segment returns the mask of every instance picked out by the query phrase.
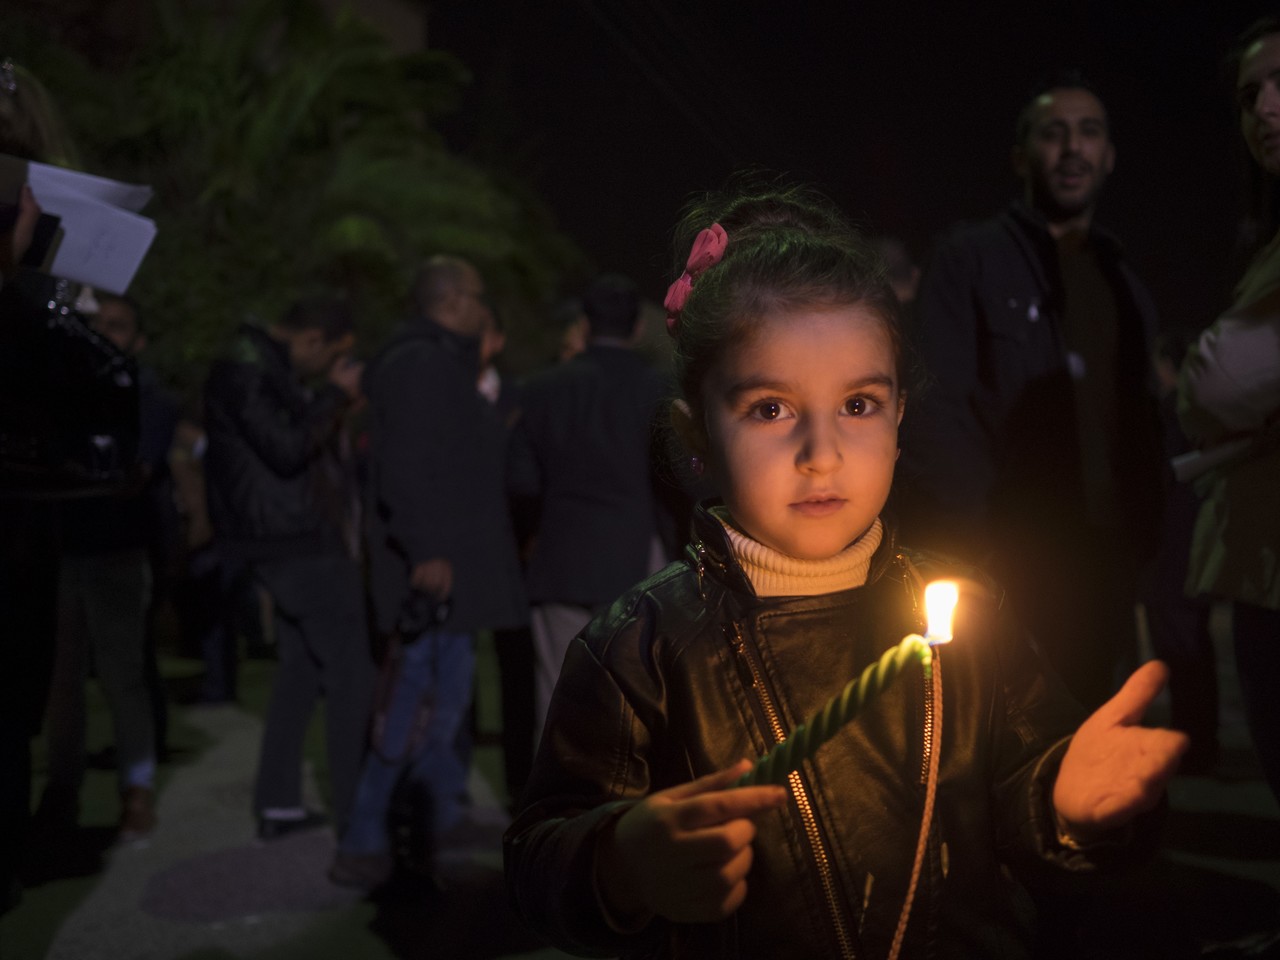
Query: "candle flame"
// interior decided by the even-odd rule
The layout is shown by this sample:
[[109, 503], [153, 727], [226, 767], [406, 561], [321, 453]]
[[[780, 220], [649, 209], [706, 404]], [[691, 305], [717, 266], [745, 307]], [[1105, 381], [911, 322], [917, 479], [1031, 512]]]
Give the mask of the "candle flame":
[[958, 601], [959, 589], [955, 581], [933, 581], [925, 587], [925, 602], [928, 626], [926, 639], [931, 645], [950, 642], [953, 638], [952, 629], [952, 620], [954, 609]]

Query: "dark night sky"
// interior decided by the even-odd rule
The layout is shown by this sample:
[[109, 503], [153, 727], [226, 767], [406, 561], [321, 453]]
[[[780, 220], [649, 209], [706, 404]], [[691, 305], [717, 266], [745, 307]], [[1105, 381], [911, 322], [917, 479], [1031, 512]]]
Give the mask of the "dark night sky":
[[923, 258], [935, 233], [957, 220], [987, 217], [1018, 189], [1008, 162], [1014, 117], [1036, 78], [1065, 65], [1079, 65], [1099, 89], [1110, 111], [1119, 160], [1099, 206], [1098, 219], [1118, 232], [1168, 320], [1200, 324], [1222, 305], [1239, 266], [1229, 255], [1242, 202], [1241, 152], [1221, 60], [1235, 33], [1269, 8], [1263, 3], [998, 2], [978, 4], [783, 0], [693, 3], [668, 0], [439, 0], [431, 5], [430, 45], [458, 54], [476, 78], [460, 112], [444, 129], [452, 145], [479, 158], [494, 158], [532, 184], [598, 267], [630, 273], [657, 300], [668, 282], [670, 229], [690, 192], [717, 186], [734, 170], [755, 165], [812, 179], [872, 230], [900, 235]]

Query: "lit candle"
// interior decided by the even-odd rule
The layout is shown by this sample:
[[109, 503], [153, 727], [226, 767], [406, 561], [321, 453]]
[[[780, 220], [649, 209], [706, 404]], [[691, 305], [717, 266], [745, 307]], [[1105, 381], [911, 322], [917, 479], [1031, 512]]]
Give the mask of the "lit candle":
[[835, 734], [840, 727], [854, 718], [909, 664], [917, 661], [922, 664], [926, 680], [931, 678], [932, 646], [952, 640], [952, 615], [958, 599], [958, 585], [950, 581], [936, 581], [926, 586], [925, 599], [928, 626], [926, 636], [911, 634], [869, 666], [788, 737], [759, 759], [751, 770], [741, 777], [734, 786], [766, 784], [784, 785], [790, 773], [815, 754], [818, 748]]

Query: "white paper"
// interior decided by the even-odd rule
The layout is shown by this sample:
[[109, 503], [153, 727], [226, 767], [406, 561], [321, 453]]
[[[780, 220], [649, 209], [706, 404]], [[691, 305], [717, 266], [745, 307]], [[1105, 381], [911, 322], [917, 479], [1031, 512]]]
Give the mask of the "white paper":
[[153, 194], [152, 188], [145, 185], [129, 184], [89, 174], [35, 162], [28, 162], [28, 182], [38, 200], [45, 196], [77, 195], [97, 200], [107, 204], [137, 213], [149, 202]]
[[47, 199], [37, 194], [37, 200], [44, 210], [60, 217], [64, 233], [50, 269], [51, 274], [80, 282], [111, 293], [124, 294], [156, 234], [156, 226], [151, 219], [88, 198], [65, 196]]
[[27, 182], [43, 212], [60, 218], [61, 235], [49, 273], [116, 294], [125, 294], [156, 233], [154, 221], [137, 213], [150, 199], [153, 193], [149, 186], [124, 183], [72, 170], [3, 157], [4, 161], [24, 164]]

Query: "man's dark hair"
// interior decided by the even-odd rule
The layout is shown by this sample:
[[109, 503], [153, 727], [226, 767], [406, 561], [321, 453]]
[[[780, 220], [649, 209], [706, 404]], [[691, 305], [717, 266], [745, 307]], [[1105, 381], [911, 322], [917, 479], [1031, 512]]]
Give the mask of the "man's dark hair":
[[317, 295], [298, 300], [285, 313], [279, 322], [280, 327], [295, 332], [319, 329], [327, 342], [332, 342], [352, 332], [354, 328], [354, 319], [350, 305], [344, 300], [329, 295]]
[[634, 332], [639, 311], [639, 295], [635, 284], [627, 277], [617, 274], [605, 274], [593, 281], [584, 292], [582, 299], [582, 309], [590, 324], [590, 336], [623, 338], [630, 337]]
[[1082, 89], [1089, 92], [1101, 102], [1106, 103], [1096, 88], [1079, 67], [1068, 67], [1042, 77], [1029, 89], [1017, 118], [1015, 128], [1015, 144], [1022, 146], [1030, 134], [1036, 103], [1045, 94], [1054, 89]]

